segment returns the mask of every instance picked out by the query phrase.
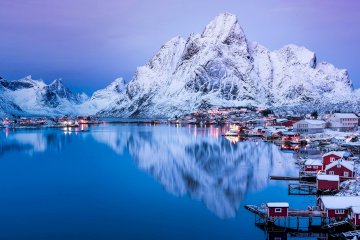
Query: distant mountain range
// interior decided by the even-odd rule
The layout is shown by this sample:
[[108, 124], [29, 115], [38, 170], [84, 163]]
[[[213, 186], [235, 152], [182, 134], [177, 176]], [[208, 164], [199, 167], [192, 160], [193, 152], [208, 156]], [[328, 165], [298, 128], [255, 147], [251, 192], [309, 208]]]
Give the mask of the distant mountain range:
[[83, 94], [74, 94], [58, 80], [47, 86], [41, 81], [34, 80], [29, 77], [14, 81], [0, 80], [0, 111], [3, 115], [24, 113], [50, 115], [77, 114], [85, 115], [96, 114], [100, 116], [123, 117], [170, 117], [212, 107], [257, 106], [273, 108], [279, 111], [286, 110], [303, 111], [340, 109], [346, 111], [359, 110], [360, 96], [360, 91], [353, 89], [351, 81], [346, 70], [336, 68], [331, 64], [324, 62], [317, 63], [316, 54], [303, 47], [292, 45], [287, 45], [277, 51], [271, 51], [256, 42], [249, 43], [235, 15], [224, 13], [218, 16], [206, 26], [202, 34], [192, 34], [186, 39], [177, 36], [164, 44], [156, 55], [145, 65], [138, 68], [135, 75], [127, 84], [120, 78], [104, 89], [95, 92], [90, 98]]

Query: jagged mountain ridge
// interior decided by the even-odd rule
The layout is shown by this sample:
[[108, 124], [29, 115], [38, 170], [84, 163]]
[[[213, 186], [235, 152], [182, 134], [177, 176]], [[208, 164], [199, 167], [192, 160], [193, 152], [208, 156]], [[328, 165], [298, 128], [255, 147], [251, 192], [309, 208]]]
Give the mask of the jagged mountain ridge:
[[9, 81], [10, 80], [0, 79], [1, 98], [3, 98], [0, 108], [0, 114], [4, 116], [11, 115], [47, 115], [51, 116], [55, 115], [74, 114], [78, 112], [78, 105], [86, 101], [88, 97], [84, 93], [80, 94], [75, 94], [65, 87], [62, 81], [58, 79], [47, 85], [41, 80], [34, 80], [30, 75], [22, 79]]
[[138, 68], [136, 74], [113, 103], [98, 112], [100, 116], [141, 117], [169, 117], [191, 112], [203, 108], [214, 106], [222, 107], [243, 106], [251, 105], [278, 108], [286, 107], [291, 108], [322, 108], [347, 103], [347, 107], [356, 107], [359, 93], [354, 97], [353, 87], [346, 70], [338, 69], [328, 63], [322, 62], [318, 63], [315, 54], [303, 47], [290, 44], [276, 51], [271, 51], [257, 43], [249, 43], [235, 15], [225, 13], [218, 16], [206, 26], [205, 30], [200, 34], [193, 34], [186, 39], [176, 37], [167, 42], [153, 58], [144, 66]]
[[209, 23], [201, 34], [192, 34], [186, 39], [177, 36], [164, 44], [156, 55], [145, 65], [137, 68], [136, 74], [127, 84], [120, 77], [104, 89], [96, 91], [89, 99], [85, 94], [74, 94], [62, 84], [61, 80], [56, 80], [51, 84], [47, 85], [40, 80], [34, 80], [29, 77], [14, 81], [0, 80], [0, 115], [22, 115], [26, 114], [37, 115], [94, 115], [110, 117], [171, 117], [211, 107], [259, 106], [272, 108], [278, 111], [291, 110], [297, 112], [317, 110], [322, 111], [339, 109], [345, 111], [360, 110], [360, 90], [354, 90], [346, 70], [338, 69], [331, 64], [324, 62], [318, 62], [315, 54], [304, 47], [291, 44], [273, 52], [255, 42], [249, 42], [235, 15], [222, 13]]

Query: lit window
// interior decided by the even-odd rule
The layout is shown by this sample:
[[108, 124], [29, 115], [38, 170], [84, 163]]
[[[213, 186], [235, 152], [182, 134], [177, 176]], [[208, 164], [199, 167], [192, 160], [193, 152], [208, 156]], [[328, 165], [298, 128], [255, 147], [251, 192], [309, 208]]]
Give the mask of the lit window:
[[344, 210], [342, 209], [337, 209], [336, 211], [335, 209], [335, 214], [344, 214]]

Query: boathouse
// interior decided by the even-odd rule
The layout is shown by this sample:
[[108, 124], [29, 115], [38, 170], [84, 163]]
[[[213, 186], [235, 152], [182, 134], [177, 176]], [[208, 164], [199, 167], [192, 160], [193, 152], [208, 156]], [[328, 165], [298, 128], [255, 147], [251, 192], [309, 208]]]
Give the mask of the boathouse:
[[[350, 221], [352, 225], [357, 227], [360, 226], [360, 206], [359, 206], [354, 206], [350, 208]], [[360, 205], [360, 203], [358, 204]]]
[[288, 216], [288, 212], [289, 204], [286, 202], [271, 202], [266, 204], [268, 209], [267, 213], [268, 217], [273, 218], [282, 217], [286, 217]]
[[331, 175], [337, 175], [340, 177], [340, 181], [344, 181], [350, 179], [352, 179], [354, 176], [354, 162], [341, 159], [338, 160], [326, 166], [325, 170], [326, 174]]
[[[320, 196], [318, 200], [318, 204], [321, 210], [326, 212], [326, 216], [329, 218], [336, 218], [338, 219], [343, 218], [347, 218], [352, 207], [356, 207], [360, 205], [360, 196]], [[355, 208], [354, 210], [356, 211], [359, 209]]]
[[323, 170], [323, 165], [321, 160], [307, 159], [304, 163], [304, 171], [314, 173], [316, 173]]
[[328, 190], [339, 190], [340, 180], [339, 176], [337, 175], [333, 175], [319, 174], [318, 173], [316, 183], [317, 181], [317, 189], [321, 191]]
[[332, 151], [323, 155], [323, 168], [324, 168], [331, 163], [337, 161], [337, 160], [342, 158], [344, 159], [348, 159], [351, 155], [351, 153], [344, 151]]

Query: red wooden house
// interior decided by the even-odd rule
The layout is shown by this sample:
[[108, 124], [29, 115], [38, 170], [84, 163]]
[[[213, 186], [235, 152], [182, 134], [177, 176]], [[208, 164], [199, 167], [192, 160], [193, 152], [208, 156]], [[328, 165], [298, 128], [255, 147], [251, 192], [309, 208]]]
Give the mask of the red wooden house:
[[323, 170], [323, 165], [321, 160], [307, 159], [304, 164], [304, 171], [309, 172], [316, 173]]
[[338, 160], [326, 166], [325, 170], [326, 174], [331, 175], [337, 175], [340, 177], [340, 181], [344, 181], [350, 179], [352, 179], [354, 176], [354, 162], [341, 159]]
[[[347, 218], [351, 210], [350, 209], [355, 206], [355, 207], [360, 205], [360, 196], [321, 196], [318, 200], [318, 205], [322, 211], [325, 211], [327, 217], [335, 219], [342, 219]], [[357, 210], [359, 209], [355, 209], [355, 211]]]
[[288, 216], [288, 212], [289, 204], [286, 202], [269, 202], [271, 203], [267, 203], [268, 212], [267, 213], [268, 217], [273, 218], [286, 217]]
[[348, 152], [344, 151], [332, 151], [323, 155], [323, 168], [324, 168], [331, 163], [338, 160], [342, 158], [345, 159], [347, 159], [352, 155]]
[[350, 208], [350, 215], [349, 213], [350, 217], [349, 218], [352, 225], [356, 227], [360, 226], [360, 206], [354, 206]]
[[317, 189], [321, 191], [326, 190], [339, 190], [340, 180], [340, 179], [338, 175], [334, 175], [318, 174], [317, 177]]
[[286, 142], [299, 143], [300, 141], [300, 134], [295, 132], [282, 132], [281, 140], [284, 142]]

